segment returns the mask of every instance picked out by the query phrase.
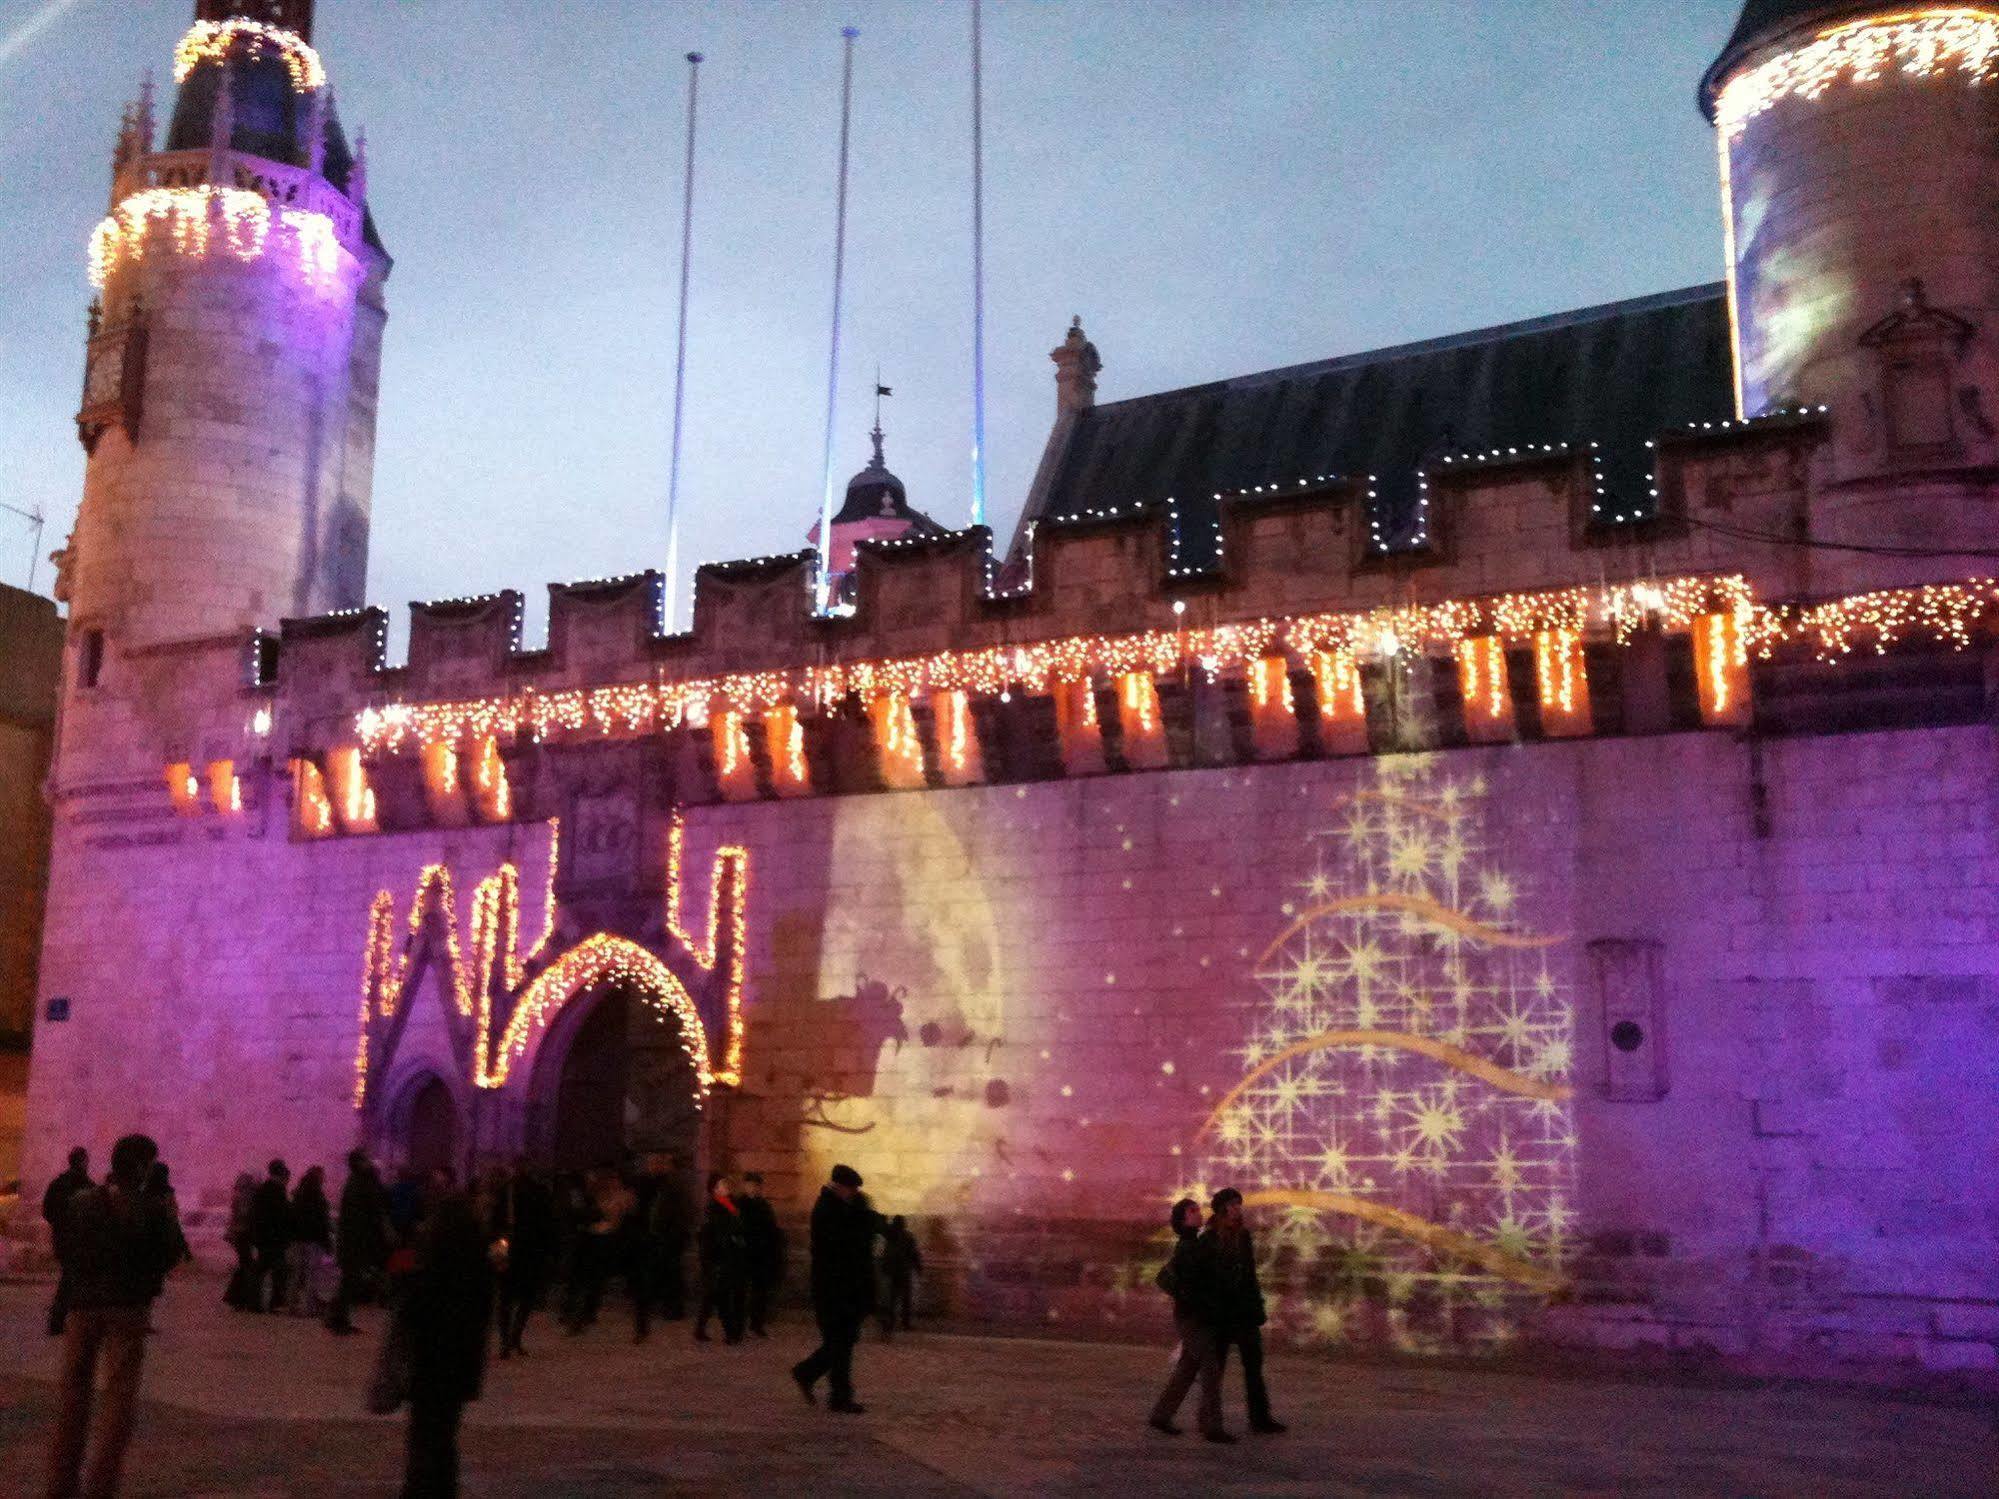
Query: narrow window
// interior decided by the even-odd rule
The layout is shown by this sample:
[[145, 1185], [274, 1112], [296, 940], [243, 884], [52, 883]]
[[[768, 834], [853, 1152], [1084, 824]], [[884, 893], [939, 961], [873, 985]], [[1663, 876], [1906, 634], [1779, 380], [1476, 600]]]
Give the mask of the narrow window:
[[103, 631], [96, 629], [90, 629], [83, 632], [78, 649], [77, 682], [81, 688], [94, 688], [98, 686], [103, 663], [104, 645]]

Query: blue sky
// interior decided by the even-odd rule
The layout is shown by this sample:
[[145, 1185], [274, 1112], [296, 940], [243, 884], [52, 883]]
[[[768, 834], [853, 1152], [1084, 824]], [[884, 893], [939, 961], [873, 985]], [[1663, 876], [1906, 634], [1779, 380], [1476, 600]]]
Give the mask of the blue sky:
[[[798, 549], [818, 507], [829, 311], [840, 26], [860, 27], [838, 476], [865, 462], [874, 365], [890, 385], [888, 455], [917, 506], [953, 525], [970, 512], [969, 7], [954, 0], [588, 0], [320, 0], [316, 34], [349, 126], [368, 129], [373, 207], [397, 264], [390, 299], [369, 593], [380, 604], [519, 586], [540, 616], [545, 582], [633, 571], [663, 561], [686, 50], [705, 52], [684, 477], [683, 563]], [[1003, 537], [1022, 503], [1054, 412], [1050, 350], [1078, 312], [1105, 359], [1100, 398], [1118, 398], [1720, 278], [1722, 256], [1712, 139], [1693, 92], [1740, 7], [1730, 0], [986, 0], [989, 497]], [[48, 551], [70, 527], [84, 461], [73, 434], [87, 293], [83, 245], [104, 204], [118, 115], [145, 67], [164, 83], [192, 0], [0, 0], [0, 501], [48, 512]], [[27, 580], [28, 528], [0, 513], [0, 582]]]

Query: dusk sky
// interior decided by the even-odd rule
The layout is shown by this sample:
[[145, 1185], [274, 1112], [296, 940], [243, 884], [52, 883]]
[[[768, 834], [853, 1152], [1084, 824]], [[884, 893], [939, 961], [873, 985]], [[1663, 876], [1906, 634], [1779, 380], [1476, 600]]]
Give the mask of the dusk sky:
[[[838, 479], [865, 462], [875, 365], [888, 385], [888, 456], [917, 507], [952, 526], [968, 518], [971, 357], [969, 7], [951, 0], [670, 4], [663, 0], [320, 0], [317, 33], [348, 129], [367, 128], [372, 206], [395, 262], [384, 379], [368, 595], [381, 604], [521, 587], [539, 638], [548, 582], [629, 572], [663, 562], [686, 65], [682, 53], [704, 51], [683, 494], [685, 564], [798, 549], [817, 515], [828, 338], [841, 25], [859, 26]], [[988, 0], [986, 22], [989, 501], [1003, 540], [1023, 500], [1054, 412], [1051, 349], [1077, 312], [1104, 356], [1103, 401], [1718, 279], [1722, 257], [1712, 135], [1694, 107], [1694, 86], [1740, 8], [1739, 0], [1263, 0]], [[73, 437], [88, 294], [83, 246], [105, 203], [119, 111], [147, 67], [165, 88], [192, 0], [0, 0], [0, 502], [48, 513], [44, 553], [62, 543], [80, 493], [84, 455]], [[27, 581], [28, 526], [0, 512], [0, 582]]]

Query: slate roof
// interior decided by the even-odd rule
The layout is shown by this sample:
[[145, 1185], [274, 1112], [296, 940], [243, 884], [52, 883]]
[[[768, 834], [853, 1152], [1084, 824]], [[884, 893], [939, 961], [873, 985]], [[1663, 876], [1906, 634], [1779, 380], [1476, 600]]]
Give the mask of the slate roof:
[[1611, 498], [1628, 515], [1649, 510], [1650, 438], [1691, 423], [1727, 420], [1735, 414], [1725, 287], [1713, 284], [1098, 406], [1080, 416], [1043, 502], [1025, 521], [1054, 519], [1137, 505], [1176, 513], [1178, 564], [1200, 568], [1211, 562], [1219, 517], [1215, 495], [1327, 476], [1374, 483], [1383, 538], [1390, 546], [1410, 541], [1416, 526], [1419, 469], [1450, 454], [1564, 443], [1579, 447], [1596, 442]]
[[1749, 50], [1791, 31], [1822, 27], [1827, 24], [1884, 8], [1878, 0], [1747, 0], [1741, 16], [1724, 49], [1702, 79], [1700, 97], [1703, 110], [1713, 119], [1715, 101], [1723, 78]]

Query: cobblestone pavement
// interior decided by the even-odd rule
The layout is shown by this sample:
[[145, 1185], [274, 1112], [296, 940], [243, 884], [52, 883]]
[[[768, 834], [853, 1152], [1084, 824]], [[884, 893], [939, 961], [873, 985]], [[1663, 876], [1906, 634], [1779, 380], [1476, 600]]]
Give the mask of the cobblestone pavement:
[[[1793, 1388], [1733, 1389], [1273, 1359], [1272, 1387], [1291, 1434], [1222, 1447], [1149, 1433], [1141, 1417], [1166, 1369], [1166, 1349], [933, 1334], [862, 1346], [857, 1375], [868, 1415], [848, 1418], [805, 1407], [784, 1376], [810, 1339], [796, 1315], [767, 1343], [694, 1345], [684, 1324], [667, 1324], [640, 1348], [620, 1321], [571, 1340], [540, 1326], [527, 1361], [493, 1365], [486, 1398], [468, 1412], [465, 1491], [475, 1499], [757, 1494], [1007, 1495], [1176, 1493], [1353, 1496], [1922, 1496], [1926, 1499], [1999, 1494], [1999, 1441], [1985, 1412]], [[335, 1340], [309, 1322], [226, 1313], [211, 1281], [177, 1282], [159, 1308], [127, 1489], [132, 1495], [382, 1498], [396, 1493], [402, 1439], [399, 1423], [362, 1416], [358, 1401], [377, 1337]], [[51, 1415], [54, 1346], [38, 1328], [46, 1287], [0, 1287], [0, 1492], [38, 1491]], [[1240, 1430], [1240, 1385], [1231, 1377], [1231, 1419]]]

